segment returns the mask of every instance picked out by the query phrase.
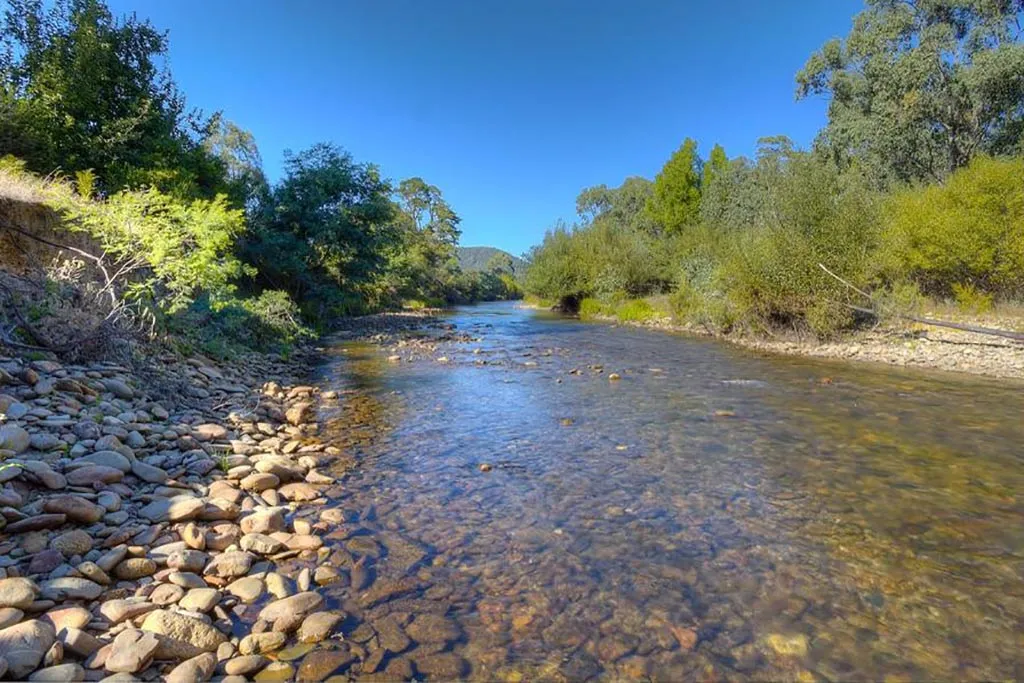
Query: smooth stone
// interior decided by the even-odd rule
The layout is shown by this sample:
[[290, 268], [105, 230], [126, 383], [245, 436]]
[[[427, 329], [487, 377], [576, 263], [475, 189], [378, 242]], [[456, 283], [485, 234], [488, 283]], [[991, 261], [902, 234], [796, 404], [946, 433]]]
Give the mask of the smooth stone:
[[0, 630], [18, 623], [24, 618], [24, 612], [20, 609], [9, 607], [0, 608]]
[[16, 680], [22, 680], [31, 672], [36, 669], [46, 653], [55, 641], [55, 634], [51, 625], [40, 620], [31, 620], [0, 630], [0, 657], [8, 664], [7, 677]]
[[251, 553], [235, 551], [236, 552], [226, 552], [213, 558], [204, 570], [204, 574], [222, 578], [233, 578], [242, 576], [248, 573], [255, 558]]
[[203, 651], [214, 652], [220, 644], [227, 640], [226, 636], [214, 627], [199, 620], [188, 616], [161, 609], [148, 613], [142, 625], [142, 629], [167, 636], [174, 639], [183, 641]]
[[105, 513], [105, 509], [80, 496], [70, 495], [59, 495], [47, 498], [43, 504], [43, 511], [47, 513], [63, 513], [68, 521], [85, 524], [91, 524], [99, 521]]
[[61, 552], [64, 556], [69, 558], [78, 555], [84, 555], [92, 549], [93, 545], [93, 538], [86, 532], [82, 530], [72, 530], [56, 537], [50, 542], [50, 547]]
[[346, 646], [340, 649], [328, 650], [316, 650], [305, 657], [299, 668], [297, 681], [322, 681], [334, 673], [338, 673], [357, 658], [350, 652]]
[[28, 578], [5, 578], [0, 581], [0, 607], [7, 608], [15, 608], [21, 610], [29, 607], [36, 599], [39, 592], [38, 586]]
[[149, 483], [165, 483], [169, 478], [167, 472], [160, 468], [135, 459], [131, 464], [131, 473], [141, 479]]
[[234, 581], [226, 586], [225, 590], [230, 594], [235, 596], [244, 603], [249, 604], [258, 600], [264, 593], [264, 581], [258, 577], [244, 577]]
[[186, 610], [206, 613], [213, 609], [221, 600], [222, 596], [221, 592], [212, 588], [196, 588], [190, 590], [178, 603], [179, 607]]
[[267, 534], [278, 531], [285, 531], [286, 527], [286, 522], [283, 508], [269, 508], [271, 509], [259, 510], [239, 520], [240, 529], [244, 534], [257, 533], [262, 533]]
[[64, 628], [58, 632], [58, 639], [61, 643], [65, 651], [69, 651], [79, 657], [83, 658], [87, 658], [106, 644], [105, 643], [87, 632], [79, 628]]
[[297, 482], [284, 485], [278, 489], [278, 493], [288, 501], [297, 502], [307, 502], [312, 501], [320, 497], [320, 491], [314, 486], [304, 482]]
[[295, 672], [294, 666], [287, 662], [276, 661], [269, 664], [260, 672], [254, 676], [253, 680], [258, 683], [267, 683], [289, 681], [294, 680]]
[[458, 640], [462, 634], [461, 630], [456, 623], [440, 615], [434, 614], [420, 614], [405, 629], [408, 635], [415, 641], [419, 643], [433, 643], [448, 642]]
[[45, 582], [41, 586], [41, 596], [45, 599], [59, 601], [68, 599], [93, 600], [99, 597], [103, 591], [103, 586], [89, 580], [75, 577], [64, 577]]
[[282, 552], [285, 548], [285, 544], [278, 540], [262, 533], [252, 533], [241, 536], [240, 543], [240, 547], [244, 550], [264, 555], [270, 555]]
[[23, 428], [16, 425], [4, 425], [0, 430], [0, 449], [13, 451], [16, 453], [22, 453], [30, 448], [31, 438], [28, 432]]
[[56, 528], [62, 526], [66, 521], [66, 515], [53, 513], [55, 514], [43, 514], [35, 515], [19, 521], [8, 524], [5, 530], [7, 534], [21, 533], [33, 531], [38, 531]]
[[107, 600], [99, 606], [99, 614], [113, 625], [146, 614], [157, 608], [155, 604], [141, 597], [130, 597], [122, 599]]
[[119, 633], [113, 642], [111, 650], [105, 662], [104, 666], [109, 672], [135, 673], [148, 667], [156, 654], [160, 644], [156, 634], [138, 629], [129, 629]]
[[180, 663], [165, 677], [165, 683], [197, 683], [209, 680], [217, 667], [217, 659], [214, 653], [204, 653]]
[[140, 512], [142, 516], [153, 522], [171, 521], [172, 522], [185, 521], [196, 518], [203, 509], [205, 505], [202, 499], [185, 496], [180, 496], [175, 498], [156, 500], [145, 506]]
[[105, 389], [119, 398], [127, 400], [134, 398], [135, 394], [134, 390], [126, 382], [112, 378], [106, 378], [101, 381]]
[[87, 561], [79, 564], [76, 568], [79, 573], [83, 574], [86, 578], [102, 585], [111, 585], [112, 579], [99, 566], [92, 562]]
[[327, 639], [344, 618], [344, 614], [328, 612], [314, 612], [305, 617], [299, 628], [298, 635], [299, 641], [303, 643], [317, 643]]
[[144, 577], [153, 575], [157, 570], [157, 565], [153, 560], [146, 558], [130, 558], [124, 560], [117, 565], [114, 570], [115, 576], [121, 580], [135, 580]]
[[439, 654], [421, 655], [413, 658], [414, 665], [420, 674], [437, 680], [458, 680], [465, 676], [468, 669], [468, 665], [465, 659], [453, 653], [437, 653]]
[[167, 583], [158, 585], [149, 596], [149, 600], [156, 605], [161, 607], [176, 603], [185, 595], [185, 589], [177, 585], [170, 583]]
[[123, 473], [127, 473], [131, 471], [131, 463], [129, 459], [121, 453], [111, 450], [99, 450], [99, 451], [79, 457], [74, 462], [83, 466], [96, 466], [105, 467], [118, 470]]
[[257, 654], [236, 657], [226, 661], [223, 667], [225, 674], [232, 675], [244, 676], [260, 670], [265, 667], [268, 661], [265, 657]]
[[323, 603], [323, 597], [317, 592], [307, 591], [286, 598], [280, 599], [270, 603], [261, 610], [259, 618], [272, 623], [279, 618], [297, 616], [301, 618], [319, 608]]
[[84, 668], [78, 663], [64, 663], [37, 670], [28, 677], [28, 681], [32, 683], [40, 682], [69, 683], [84, 680], [85, 672]]
[[91, 621], [92, 617], [91, 613], [83, 607], [77, 606], [63, 607], [49, 610], [41, 618], [52, 625], [56, 633], [60, 633], [64, 628], [83, 629]]
[[64, 563], [65, 559], [64, 555], [60, 550], [54, 549], [46, 549], [34, 555], [28, 566], [28, 574], [48, 574]]
[[167, 576], [167, 580], [178, 586], [186, 589], [208, 587], [203, 578], [194, 573], [186, 572], [173, 572]]
[[251, 633], [242, 638], [239, 644], [239, 652], [243, 655], [261, 654], [266, 653], [273, 652], [283, 647], [287, 640], [287, 634], [274, 631], [259, 633]]
[[97, 465], [90, 465], [72, 470], [65, 475], [68, 484], [72, 486], [91, 486], [98, 483], [103, 484], [108, 484], [118, 482], [122, 480], [124, 476], [123, 470]]
[[166, 564], [168, 568], [184, 572], [200, 573], [206, 567], [210, 560], [210, 556], [204, 552], [188, 548], [174, 550], [169, 553], [166, 558]]

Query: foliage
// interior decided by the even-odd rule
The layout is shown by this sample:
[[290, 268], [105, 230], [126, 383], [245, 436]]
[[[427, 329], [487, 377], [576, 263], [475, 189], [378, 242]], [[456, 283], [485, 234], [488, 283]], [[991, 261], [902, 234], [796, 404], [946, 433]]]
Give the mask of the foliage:
[[173, 313], [187, 306], [203, 291], [216, 303], [228, 297], [234, 290], [233, 281], [246, 271], [241, 263], [231, 255], [231, 248], [244, 227], [241, 211], [229, 207], [223, 194], [212, 200], [179, 201], [153, 188], [137, 191], [121, 191], [103, 201], [88, 201], [72, 193], [67, 184], [56, 182], [50, 185], [48, 204], [61, 213], [69, 230], [86, 232], [99, 246], [107, 263], [104, 267], [110, 272], [110, 294], [124, 297], [127, 301], [151, 301], [167, 312]]
[[162, 64], [167, 52], [167, 35], [133, 16], [116, 20], [101, 0], [58, 0], [47, 10], [41, 0], [6, 0], [7, 8], [0, 22], [0, 143], [0, 153], [11, 153], [26, 160], [30, 170], [46, 175], [60, 168], [66, 173], [95, 169], [100, 187], [107, 192], [150, 184], [176, 196], [213, 198], [222, 187], [223, 169], [217, 160], [207, 155], [200, 144], [210, 122], [185, 108], [184, 101]]
[[702, 163], [697, 153], [697, 143], [688, 137], [666, 163], [655, 179], [652, 194], [647, 203], [647, 211], [652, 220], [668, 233], [679, 233], [687, 226], [696, 222], [699, 216], [701, 171]]
[[586, 297], [581, 300], [578, 309], [578, 315], [583, 319], [592, 319], [606, 314], [605, 307], [600, 300], [592, 297]]
[[1024, 46], [1020, 42], [1022, 4], [1017, 0], [867, 0], [867, 8], [855, 18], [853, 29], [845, 40], [831, 40], [812, 56], [797, 77], [799, 97], [822, 94], [830, 97], [828, 126], [821, 132], [819, 146], [843, 166], [862, 164], [877, 183], [941, 179], [981, 152], [999, 154], [1020, 151], [1024, 123]]
[[527, 265], [523, 259], [493, 247], [460, 247], [455, 250], [460, 269], [464, 271], [472, 271], [489, 270], [491, 266], [491, 259], [500, 255], [506, 256], [512, 261], [511, 273], [517, 277], [521, 277], [525, 272]]
[[984, 293], [972, 284], [967, 284], [953, 283], [952, 288], [953, 294], [958, 307], [963, 313], [978, 314], [983, 314], [992, 310], [994, 302], [992, 295]]
[[978, 156], [969, 166], [956, 172], [943, 184], [908, 187], [893, 194], [886, 203], [886, 264], [888, 272], [904, 274], [913, 279], [927, 293], [945, 297], [954, 293], [953, 286], [1009, 297], [1024, 295], [1024, 156], [1006, 160]]
[[373, 298], [376, 279], [385, 270], [387, 250], [397, 242], [397, 234], [391, 226], [394, 208], [389, 198], [391, 189], [373, 165], [356, 163], [348, 153], [333, 145], [320, 143], [298, 154], [286, 153], [284, 179], [271, 191], [268, 200], [250, 223], [243, 250], [246, 260], [258, 269], [257, 281], [262, 287], [290, 292], [308, 314], [320, 319], [325, 316], [357, 312], [365, 309], [367, 301]]
[[651, 320], [659, 317], [656, 309], [648, 302], [642, 299], [634, 299], [622, 303], [616, 308], [615, 313], [618, 320], [625, 322], [641, 322]]

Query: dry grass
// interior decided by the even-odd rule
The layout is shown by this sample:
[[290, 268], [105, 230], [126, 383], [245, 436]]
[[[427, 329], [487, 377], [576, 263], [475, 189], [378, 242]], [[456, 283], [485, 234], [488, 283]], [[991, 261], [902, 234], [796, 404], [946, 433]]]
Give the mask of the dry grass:
[[0, 200], [6, 200], [25, 203], [42, 203], [45, 198], [45, 182], [27, 175], [19, 173], [0, 167]]

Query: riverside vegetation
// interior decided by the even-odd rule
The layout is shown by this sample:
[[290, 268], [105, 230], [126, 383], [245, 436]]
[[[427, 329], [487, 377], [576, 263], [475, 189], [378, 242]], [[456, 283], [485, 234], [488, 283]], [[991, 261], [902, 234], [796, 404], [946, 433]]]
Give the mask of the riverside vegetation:
[[703, 160], [695, 140], [687, 139], [653, 180], [631, 176], [615, 189], [602, 185], [585, 189], [577, 197], [578, 224], [555, 226], [531, 255], [525, 286], [532, 296], [577, 310], [583, 315], [611, 315], [634, 321], [669, 315], [682, 324], [737, 336], [773, 337], [782, 334], [827, 339], [895, 314], [953, 306], [965, 315], [1015, 311], [1024, 290], [1024, 60], [1019, 2], [869, 0], [846, 39], [827, 42], [797, 76], [797, 97], [828, 96], [828, 121], [809, 151], [798, 150], [785, 136], [761, 139], [755, 159], [731, 158], [717, 144]]
[[[483, 340], [496, 326], [481, 319], [462, 332], [414, 313], [343, 320], [356, 313], [519, 296], [513, 263], [499, 257], [475, 274], [457, 268], [458, 216], [438, 188], [417, 177], [392, 183], [336, 146], [321, 143], [287, 156], [282, 180], [267, 181], [253, 136], [222, 118], [190, 110], [163, 65], [168, 37], [143, 20], [114, 17], [100, 0], [6, 0], [0, 35], [0, 414], [0, 678], [20, 680], [323, 680], [335, 675], [368, 680], [631, 677], [829, 677], [962, 672], [973, 679], [1010, 676], [1018, 606], [1003, 588], [1016, 547], [1013, 533], [983, 548], [992, 562], [969, 570], [906, 566], [921, 583], [909, 598], [890, 586], [874, 558], [902, 558], [896, 541], [916, 533], [928, 552], [977, 533], [979, 500], [998, 529], [1015, 529], [1009, 456], [962, 476], [975, 517], [932, 529], [916, 518], [871, 546], [867, 563], [848, 550], [879, 520], [869, 503], [900, 492], [901, 509], [921, 508], [918, 491], [937, 480], [894, 486], [868, 501], [846, 484], [820, 511], [801, 507], [806, 494], [777, 476], [754, 478], [722, 432], [747, 439], [782, 472], [790, 445], [816, 443], [798, 431], [767, 447], [760, 424], [743, 420], [763, 403], [750, 380], [716, 375], [707, 395], [732, 386], [734, 403], [712, 411], [691, 402], [672, 414], [691, 423], [659, 433], [666, 447], [652, 451], [670, 495], [643, 491], [646, 439], [589, 430], [620, 425], [621, 402], [593, 402], [600, 412], [550, 414], [534, 439], [490, 403], [528, 387], [532, 406], [575, 389], [681, 399], [647, 352], [632, 365], [604, 375], [604, 356], [587, 347], [538, 349], [514, 337], [528, 325], [515, 318], [497, 346]], [[808, 330], [825, 337], [857, 323], [848, 289], [816, 271], [818, 260], [870, 294], [881, 310], [944, 295], [978, 311], [1019, 297], [1022, 52], [1013, 19], [1020, 2], [872, 2], [848, 42], [827, 45], [800, 78], [804, 92], [832, 91], [831, 121], [813, 152], [798, 152], [784, 139], [767, 140], [755, 161], [729, 160], [719, 147], [704, 164], [688, 141], [653, 183], [638, 178], [580, 195], [581, 226], [554, 231], [532, 255], [527, 282], [533, 293], [641, 322], [668, 301], [677, 313], [721, 330]], [[514, 446], [528, 457], [477, 462], [480, 432], [456, 410], [438, 413], [435, 387], [419, 386], [420, 446], [390, 431], [367, 376], [336, 392], [309, 380], [317, 334], [336, 328], [390, 344], [345, 367], [377, 373], [488, 372], [487, 395], [448, 393], [496, 419], [489, 454]], [[827, 612], [833, 587], [782, 603], [755, 595], [761, 586], [825, 585], [800, 572], [822, 556], [786, 566], [763, 502], [791, 525], [832, 528], [850, 509], [866, 511], [834, 536], [856, 579]], [[490, 516], [498, 481], [537, 469], [547, 453], [586, 453], [560, 481], [581, 486], [556, 497], [563, 520], [523, 520], [524, 498]], [[416, 489], [415, 467], [356, 468], [358, 454], [398, 459], [414, 452], [437, 489]], [[598, 588], [591, 565], [634, 553], [638, 540], [646, 555]], [[880, 639], [867, 629], [886, 604], [895, 606]], [[900, 460], [874, 449], [875, 436], [862, 446], [879, 468]], [[878, 643], [870, 667], [855, 647], [861, 637]], [[631, 411], [627, 428], [648, 435], [645, 411]], [[694, 446], [730, 457], [680, 461]], [[971, 589], [979, 609], [949, 610]], [[954, 647], [944, 635], [965, 622], [972, 626]], [[834, 489], [834, 480], [809, 478], [816, 496]], [[505, 494], [546, 482], [525, 476]], [[596, 518], [588, 504], [612, 496]], [[914, 647], [905, 668], [889, 663]], [[643, 520], [667, 520], [649, 535]], [[857, 613], [857, 639], [844, 630]], [[465, 439], [452, 457], [451, 434]], [[831, 647], [833, 632], [851, 646]]]
[[408, 580], [382, 574], [375, 562], [383, 547], [393, 568], [417, 547], [394, 533], [375, 547], [354, 524], [369, 513], [344, 506], [341, 479], [354, 462], [345, 439], [322, 440], [317, 415], [339, 397], [301, 381], [317, 360], [309, 345], [341, 315], [519, 296], [508, 263], [499, 258], [480, 272], [461, 272], [456, 259], [460, 219], [436, 187], [417, 177], [392, 183], [336, 146], [321, 143], [287, 157], [283, 179], [268, 183], [252, 135], [222, 118], [190, 111], [164, 67], [168, 38], [144, 20], [114, 17], [101, 0], [9, 0], [0, 21], [0, 563], [0, 678], [19, 680], [320, 680], [345, 671], [386, 678], [458, 677], [467, 665], [442, 647], [447, 621], [440, 615], [408, 617], [361, 613], [408, 592]]

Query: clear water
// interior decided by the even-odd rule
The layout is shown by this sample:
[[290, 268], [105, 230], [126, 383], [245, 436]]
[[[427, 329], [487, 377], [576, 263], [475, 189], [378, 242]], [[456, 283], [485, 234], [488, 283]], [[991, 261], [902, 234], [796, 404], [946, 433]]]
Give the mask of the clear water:
[[[377, 581], [408, 576], [416, 591], [364, 611], [349, 599], [353, 614], [371, 624], [384, 613], [444, 612], [462, 628], [459, 641], [445, 646], [466, 659], [470, 678], [481, 680], [692, 679], [907, 680], [1024, 678], [1024, 396], [1021, 385], [878, 367], [759, 355], [720, 343], [646, 330], [564, 320], [502, 303], [457, 310], [447, 320], [476, 341], [441, 341], [435, 350], [397, 351], [415, 362], [387, 362], [392, 350], [342, 343], [323, 373], [323, 386], [350, 392], [328, 419], [328, 437], [360, 460], [346, 480], [340, 504], [352, 510], [351, 532], [382, 536], [383, 553], [370, 561]], [[397, 537], [420, 546], [424, 555], [410, 567], [385, 540]]]

